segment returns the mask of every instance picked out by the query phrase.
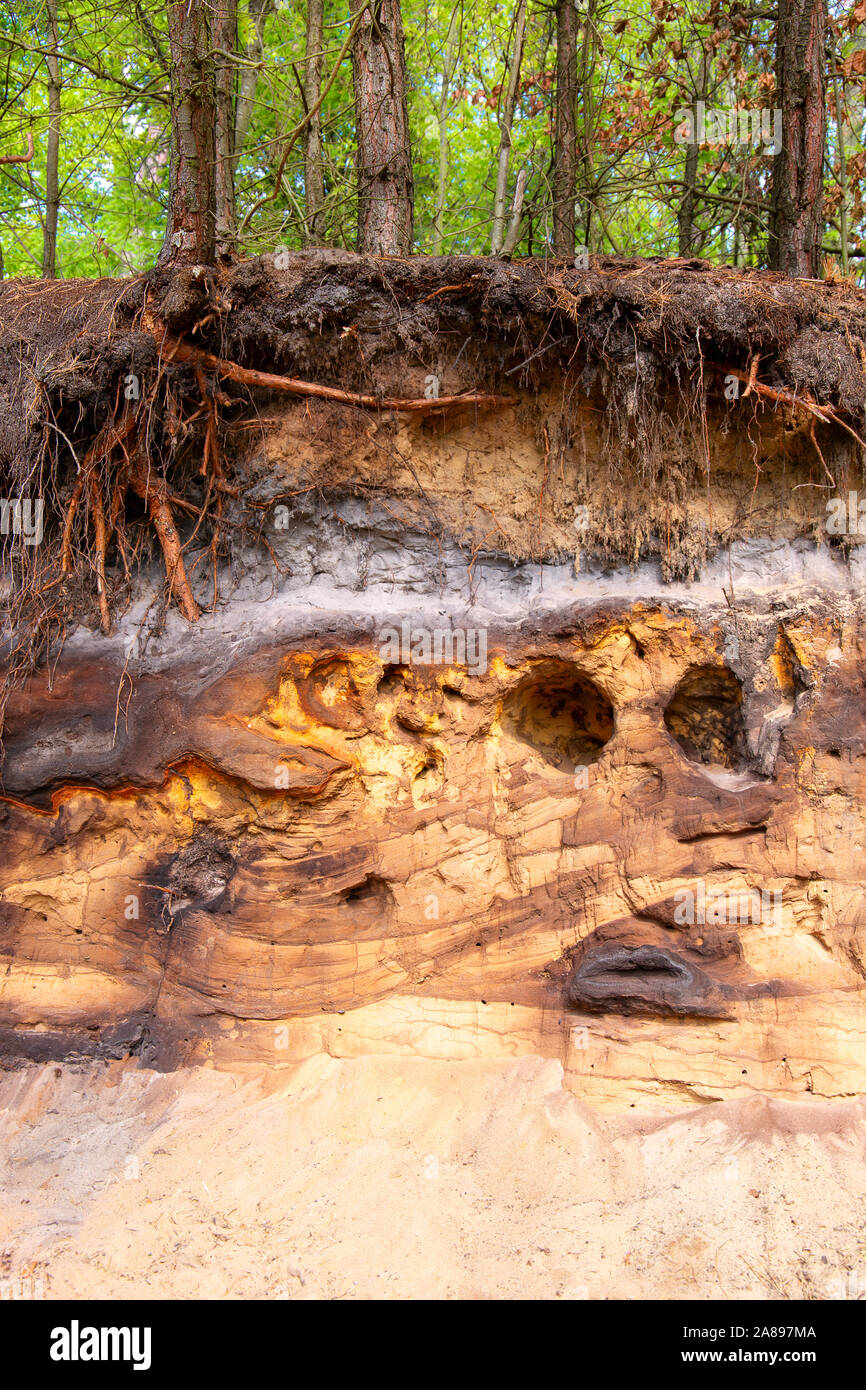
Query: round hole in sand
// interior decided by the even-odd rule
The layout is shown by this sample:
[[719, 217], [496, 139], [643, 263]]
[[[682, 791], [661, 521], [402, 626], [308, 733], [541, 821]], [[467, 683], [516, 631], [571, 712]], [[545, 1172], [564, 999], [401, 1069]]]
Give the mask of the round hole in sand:
[[612, 704], [600, 688], [570, 661], [550, 660], [538, 664], [507, 696], [503, 705], [501, 725], [506, 736], [532, 748], [557, 770], [571, 774], [576, 768], [596, 762], [614, 731], [614, 713]]
[[665, 724], [672, 736], [691, 760], [736, 771], [746, 767], [746, 741], [743, 717], [743, 699], [741, 685], [734, 673], [725, 667], [696, 666], [690, 669], [681, 679], [665, 712]]

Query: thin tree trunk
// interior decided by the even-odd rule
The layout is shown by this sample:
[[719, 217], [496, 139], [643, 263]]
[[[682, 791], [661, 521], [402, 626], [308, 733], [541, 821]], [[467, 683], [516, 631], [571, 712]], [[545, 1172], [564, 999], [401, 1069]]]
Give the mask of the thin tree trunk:
[[189, 264], [214, 262], [216, 247], [216, 192], [215, 161], [216, 97], [213, 63], [209, 57], [212, 46], [207, 0], [169, 0], [168, 16], [171, 68], [171, 121], [172, 137], [168, 220], [160, 260]]
[[834, 49], [832, 57], [834, 68], [833, 81], [836, 117], [837, 143], [840, 166], [840, 228], [842, 273], [847, 277], [849, 266], [849, 251], [847, 155], [845, 141], [845, 123], [843, 119], [843, 112], [838, 73], [835, 69], [837, 61]]
[[557, 256], [570, 257], [574, 255], [576, 227], [575, 210], [577, 167], [577, 122], [576, 115], [578, 18], [573, 0], [557, 0], [556, 22], [557, 31], [555, 157], [553, 180], [553, 231], [554, 251]]
[[258, 65], [262, 63], [264, 55], [264, 29], [267, 16], [273, 12], [274, 0], [248, 0], [248, 11], [254, 31], [246, 46], [245, 55], [247, 62], [242, 71], [236, 106], [234, 142], [234, 158], [235, 168], [245, 145], [253, 110], [258, 81]]
[[439, 152], [436, 203], [433, 224], [432, 251], [434, 255], [441, 255], [444, 236], [444, 214], [450, 157], [447, 129], [451, 82], [455, 71], [461, 15], [461, 6], [458, 2], [453, 8], [446, 40], [437, 115], [438, 123]]
[[399, 0], [376, 0], [369, 7], [356, 32], [351, 48], [355, 96], [358, 202], [358, 251], [379, 255], [407, 256], [412, 250], [414, 189], [406, 94], [405, 46]]
[[228, 258], [234, 249], [236, 237], [236, 215], [234, 181], [237, 83], [237, 67], [221, 55], [238, 53], [238, 33], [237, 0], [210, 0], [213, 18], [213, 46], [218, 52], [214, 58], [215, 108], [215, 165], [214, 169], [216, 253], [219, 257]]
[[[678, 255], [687, 259], [695, 253], [695, 214], [697, 203], [697, 184], [699, 157], [699, 146], [696, 138], [687, 147], [684, 172], [684, 193], [677, 213], [678, 231]], [[699, 79], [696, 85], [695, 102], [706, 102], [709, 85], [708, 63], [705, 52], [700, 58]]]
[[[598, 61], [598, 34], [596, 24], [597, 0], [586, 0], [586, 8], [582, 23], [582, 37], [578, 81], [580, 114], [579, 129], [580, 150], [579, 165], [581, 171], [582, 193], [585, 209], [584, 244], [588, 250], [601, 250], [607, 225], [602, 205], [601, 191], [597, 186], [593, 152], [597, 138], [598, 119], [594, 100], [593, 77]], [[594, 211], [599, 230], [595, 231], [593, 220]], [[608, 239], [613, 242], [608, 232]]]
[[517, 177], [510, 221], [507, 234], [504, 240], [502, 251], [503, 255], [511, 257], [520, 238], [523, 208], [527, 178], [527, 170], [523, 167], [519, 172]]
[[505, 96], [500, 118], [500, 138], [493, 215], [491, 247], [492, 254], [500, 254], [504, 244], [507, 188], [511, 146], [511, 134], [518, 93], [525, 35], [526, 0], [519, 0], [515, 20], [514, 41]]
[[45, 59], [49, 75], [48, 90], [49, 122], [46, 143], [46, 193], [42, 264], [42, 277], [52, 279], [56, 277], [56, 258], [59, 203], [59, 162], [61, 99], [58, 17], [56, 0], [46, 0], [52, 52]]
[[699, 148], [696, 142], [691, 142], [687, 148], [684, 172], [685, 190], [677, 213], [678, 233], [678, 255], [683, 258], [690, 258], [693, 253], [695, 237], [694, 218], [696, 203], [696, 194]]
[[770, 267], [793, 276], [816, 277], [819, 269], [820, 248], [823, 237], [823, 169], [826, 128], [824, 54], [827, 26], [826, 0], [779, 0], [776, 53], [777, 87], [782, 126], [781, 149], [775, 150], [768, 258]]
[[321, 212], [324, 205], [324, 174], [322, 156], [321, 111], [315, 110], [321, 94], [324, 14], [324, 0], [308, 0], [305, 59], [304, 98], [307, 113], [314, 112], [310, 117], [305, 132], [305, 239], [309, 245], [315, 243], [320, 233]]

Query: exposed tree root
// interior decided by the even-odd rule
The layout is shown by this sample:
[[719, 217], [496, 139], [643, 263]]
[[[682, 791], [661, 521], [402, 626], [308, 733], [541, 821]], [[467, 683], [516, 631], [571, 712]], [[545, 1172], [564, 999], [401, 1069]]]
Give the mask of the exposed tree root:
[[64, 520], [61, 547], [61, 575], [67, 575], [73, 568], [71, 550], [73, 529], [76, 514], [86, 485], [92, 502], [89, 480], [93, 471], [98, 464], [109, 457], [115, 447], [123, 442], [136, 423], [132, 414], [127, 414], [118, 422], [112, 420], [104, 425], [89, 448], [81, 464]]
[[98, 598], [102, 629], [105, 634], [110, 633], [111, 621], [106, 586], [105, 564], [107, 547], [110, 537], [104, 510], [100, 481], [95, 469], [91, 469], [88, 475], [90, 502], [93, 518]]
[[75, 518], [88, 474], [82, 469], [76, 480], [64, 520], [61, 544], [61, 574], [66, 575], [71, 571], [72, 567], [71, 545]]
[[200, 611], [191, 590], [182, 555], [181, 543], [167, 494], [167, 486], [163, 478], [149, 470], [135, 438], [129, 456], [128, 478], [133, 489], [144, 501], [161, 546], [170, 588], [184, 617], [192, 623], [198, 620]]
[[196, 377], [206, 415], [206, 429], [202, 462], [200, 473], [208, 478], [208, 491], [201, 512], [206, 510], [212, 490], [216, 487], [216, 522], [213, 531], [210, 545], [213, 583], [213, 604], [215, 608], [218, 596], [218, 552], [223, 505], [222, 492], [224, 482], [218, 442], [218, 414], [216, 402], [209, 392], [207, 381], [203, 369], [197, 366], [195, 370]]
[[743, 395], [743, 399], [752, 392], [775, 403], [784, 404], [801, 409], [823, 423], [836, 425], [846, 432], [866, 451], [866, 443], [860, 436], [832, 407], [815, 402], [811, 397], [799, 396], [795, 393], [763, 384], [756, 380], [757, 360], [753, 360], [748, 371], [717, 363], [707, 363], [713, 370], [746, 383], [747, 389]]
[[296, 395], [317, 397], [372, 409], [429, 413], [444, 409], [469, 406], [517, 406], [519, 402], [514, 397], [478, 392], [468, 392], [458, 395], [423, 398], [396, 398], [371, 396], [248, 368], [209, 353], [165, 332], [160, 345], [170, 361], [187, 363], [243, 385], [283, 391]]
[[[112, 536], [116, 537], [125, 570], [129, 575], [129, 564], [123, 542], [122, 512], [125, 489], [130, 486], [144, 502], [162, 549], [169, 586], [183, 615], [190, 621], [196, 621], [201, 614], [191, 590], [182, 555], [181, 544], [168, 498], [166, 481], [145, 463], [137, 435], [137, 415], [129, 410], [118, 421], [112, 420], [103, 427], [88, 450], [76, 479], [63, 522], [59, 580], [73, 573], [72, 540], [76, 516], [86, 489], [92, 522], [97, 593], [102, 630], [108, 634], [111, 624], [106, 575], [106, 556]], [[109, 463], [117, 446], [123, 449], [126, 462], [124, 470], [111, 487], [110, 509], [107, 517], [98, 468]]]

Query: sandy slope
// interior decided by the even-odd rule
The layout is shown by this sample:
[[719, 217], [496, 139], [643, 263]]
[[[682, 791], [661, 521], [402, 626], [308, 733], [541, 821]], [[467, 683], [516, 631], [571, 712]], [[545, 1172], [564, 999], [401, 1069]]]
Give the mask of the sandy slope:
[[865, 1103], [823, 1104], [752, 1100], [711, 1104], [667, 1120], [599, 1115], [562, 1088], [559, 1064], [544, 1060], [451, 1063], [378, 1057], [339, 1061], [322, 1056], [291, 1072], [228, 1073], [205, 1068], [165, 1076], [123, 1065], [35, 1066], [0, 1078], [0, 1240], [5, 1296], [20, 1296], [21, 1279], [41, 1279], [47, 1297], [513, 1298], [855, 1297], [866, 1293]]

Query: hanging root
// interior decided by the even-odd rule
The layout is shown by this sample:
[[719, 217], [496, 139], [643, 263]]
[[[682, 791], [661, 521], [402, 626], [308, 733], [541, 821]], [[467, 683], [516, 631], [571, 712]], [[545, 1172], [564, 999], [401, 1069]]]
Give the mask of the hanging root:
[[127, 477], [133, 489], [144, 502], [162, 549], [170, 591], [175, 597], [183, 615], [189, 622], [196, 622], [200, 616], [200, 611], [191, 591], [183, 559], [180, 539], [167, 493], [166, 481], [157, 474], [151, 472], [143, 456], [136, 436], [132, 436]]
[[65, 516], [61, 544], [61, 574], [64, 576], [70, 573], [72, 566], [71, 548], [72, 544], [72, 536], [75, 518], [82, 494], [87, 475], [83, 468], [77, 478]]
[[[137, 416], [128, 410], [119, 421], [112, 421], [103, 426], [81, 464], [66, 511], [62, 529], [59, 577], [50, 587], [69, 576], [74, 570], [72, 544], [75, 521], [82, 499], [86, 494], [93, 531], [94, 552], [93, 561], [102, 631], [109, 634], [111, 622], [106, 575], [106, 557], [112, 537], [116, 539], [126, 575], [130, 576], [130, 566], [124, 543], [122, 520], [124, 493], [130, 486], [144, 502], [162, 549], [169, 586], [183, 615], [191, 622], [198, 621], [200, 611], [191, 590], [183, 559], [181, 543], [168, 497], [165, 479], [151, 470], [144, 460], [137, 432]], [[100, 465], [109, 463], [116, 447], [122, 448], [126, 460], [125, 469], [111, 484], [109, 512], [107, 516], [99, 470]], [[216, 453], [216, 419], [209, 420], [207, 447], [212, 466]]]
[[[94, 498], [90, 480], [99, 463], [109, 458], [114, 448], [123, 442], [135, 425], [135, 417], [127, 413], [118, 423], [111, 421], [102, 427], [82, 461], [64, 521], [61, 545], [61, 575], [68, 575], [72, 569], [72, 537], [75, 518], [86, 485], [89, 499], [94, 506]], [[101, 512], [102, 504], [100, 493], [98, 504]]]
[[88, 481], [96, 550], [95, 560], [96, 564], [97, 588], [102, 630], [106, 634], [110, 633], [111, 622], [106, 587], [105, 564], [106, 552], [110, 534], [106, 521], [100, 482], [95, 469], [91, 468], [88, 474]]
[[222, 492], [225, 486], [218, 443], [218, 415], [216, 402], [208, 391], [208, 384], [203, 369], [197, 365], [194, 370], [207, 420], [202, 464], [200, 472], [207, 477], [208, 486], [202, 512], [207, 509], [212, 490], [216, 488], [216, 522], [210, 544], [213, 582], [213, 606], [216, 606], [218, 595], [218, 550], [223, 507]]

